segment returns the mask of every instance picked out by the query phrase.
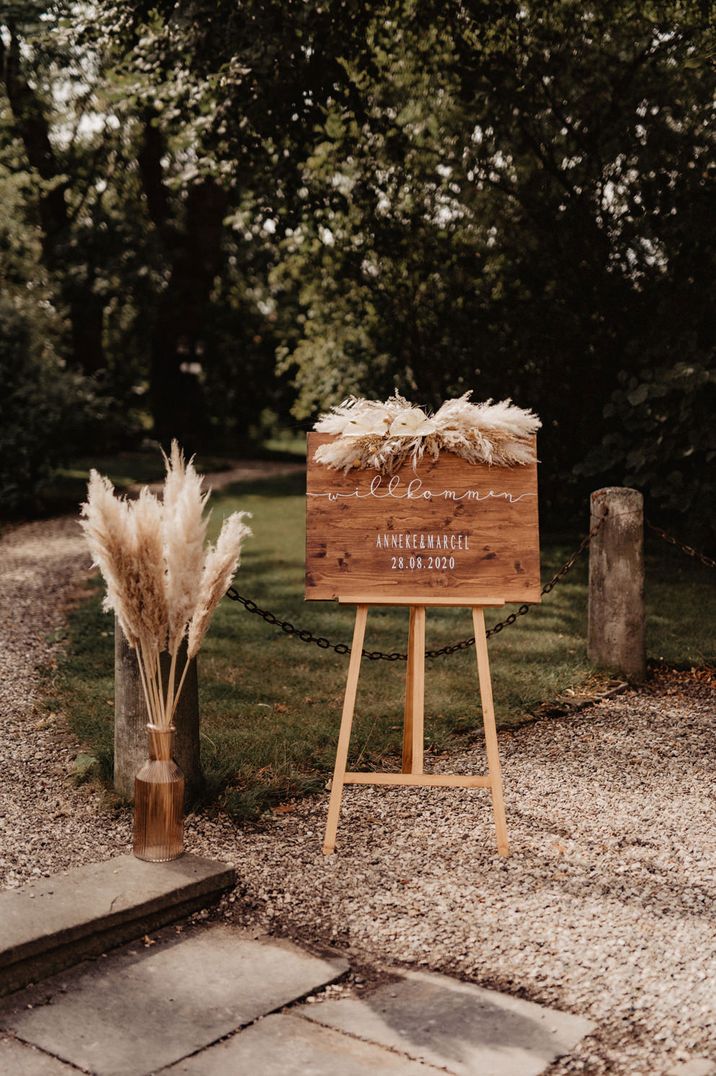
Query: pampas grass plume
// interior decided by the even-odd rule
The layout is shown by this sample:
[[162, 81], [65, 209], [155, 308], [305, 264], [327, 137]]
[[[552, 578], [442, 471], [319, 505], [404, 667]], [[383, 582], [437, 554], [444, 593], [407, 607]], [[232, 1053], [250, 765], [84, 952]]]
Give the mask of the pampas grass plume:
[[204, 550], [208, 518], [204, 512], [209, 493], [202, 494], [202, 477], [197, 474], [191, 461], [186, 465], [176, 441], [173, 441], [170, 459], [165, 458], [167, 475], [164, 490], [164, 514], [162, 529], [166, 567], [169, 614], [169, 631], [170, 647], [183, 638], [198, 602], [205, 554]]
[[[151, 724], [170, 727], [191, 660], [201, 645], [216, 606], [231, 583], [239, 563], [242, 543], [252, 532], [244, 522], [247, 512], [234, 513], [225, 520], [215, 546], [206, 546], [208, 493], [202, 493], [202, 477], [195, 471], [192, 460], [187, 463], [176, 441], [172, 443], [170, 457], [165, 457], [166, 477], [161, 501], [145, 487], [133, 502], [116, 496], [111, 482], [93, 470], [90, 474], [87, 501], [82, 505], [80, 521], [95, 564], [106, 582], [105, 609], [114, 611], [130, 646], [136, 650], [141, 679]], [[177, 687], [176, 680], [180, 648], [186, 639], [188, 651]], [[164, 679], [159, 655], [168, 649], [170, 656], [169, 676]]]
[[83, 504], [81, 524], [93, 558], [93, 565], [98, 567], [105, 581], [106, 593], [103, 605], [105, 611], [114, 610], [124, 633], [131, 646], [135, 647], [141, 634], [141, 612], [136, 608], [133, 592], [126, 586], [125, 578], [132, 561], [134, 537], [128, 502], [115, 496], [112, 483], [93, 469], [90, 473], [87, 502]]
[[201, 644], [216, 606], [229, 587], [240, 562], [240, 554], [243, 540], [251, 534], [251, 529], [242, 521], [250, 515], [245, 512], [236, 512], [225, 519], [215, 546], [209, 549], [205, 561], [201, 579], [200, 598], [188, 628], [188, 658], [191, 659], [197, 652]]

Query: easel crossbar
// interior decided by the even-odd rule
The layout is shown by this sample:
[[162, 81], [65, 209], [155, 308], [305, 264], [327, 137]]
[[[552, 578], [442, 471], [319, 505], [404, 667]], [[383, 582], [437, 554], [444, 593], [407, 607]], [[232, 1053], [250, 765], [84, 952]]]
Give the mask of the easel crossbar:
[[490, 776], [474, 775], [441, 775], [408, 773], [386, 773], [346, 772], [344, 776], [344, 783], [353, 784], [395, 785], [408, 786], [445, 787], [479, 787], [490, 788], [492, 784]]

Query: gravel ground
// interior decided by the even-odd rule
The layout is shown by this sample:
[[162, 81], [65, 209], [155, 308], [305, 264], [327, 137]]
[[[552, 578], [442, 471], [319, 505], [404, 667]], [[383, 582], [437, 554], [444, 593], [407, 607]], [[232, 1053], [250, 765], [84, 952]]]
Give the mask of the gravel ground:
[[76, 865], [110, 857], [126, 847], [129, 836], [129, 818], [101, 810], [101, 794], [92, 786], [75, 787], [70, 777], [73, 761], [81, 749], [66, 727], [61, 716], [40, 705], [43, 671], [52, 667], [68, 601], [88, 573], [90, 559], [75, 517], [67, 517], [21, 525], [2, 535], [0, 549], [0, 886], [16, 887], [34, 875], [49, 875]]
[[[339, 945], [356, 961], [421, 965], [593, 1018], [599, 1031], [551, 1071], [553, 1076], [574, 1072], [658, 1075], [692, 1056], [716, 1056], [716, 841], [712, 776], [716, 757], [713, 685], [691, 681], [624, 695], [570, 718], [546, 720], [500, 736], [512, 854], [506, 861], [495, 856], [489, 797], [485, 791], [348, 788], [341, 817], [339, 854], [326, 859], [320, 853], [327, 799], [303, 802], [254, 831], [237, 833], [229, 823], [198, 817], [189, 822], [190, 846], [235, 862], [240, 880], [239, 892], [225, 901], [221, 914], [246, 926], [258, 926]], [[474, 772], [485, 767], [481, 749], [433, 761], [437, 771]]]
[[[486, 791], [348, 788], [339, 831], [339, 855], [325, 859], [320, 851], [328, 797], [288, 806], [259, 827], [239, 830], [222, 816], [194, 815], [187, 823], [187, 848], [236, 863], [240, 883], [216, 914], [239, 924], [341, 946], [357, 966], [407, 963], [436, 969], [593, 1018], [599, 1030], [550, 1071], [552, 1076], [578, 1072], [659, 1076], [693, 1055], [716, 1057], [716, 842], [712, 775], [716, 758], [713, 682], [685, 677], [657, 681], [650, 689], [614, 698], [571, 718], [547, 719], [500, 736], [512, 854], [506, 861], [495, 856], [489, 799]], [[34, 875], [47, 875], [129, 850], [130, 813], [109, 811], [95, 786], [75, 786], [68, 774], [80, 747], [57, 716], [40, 707], [40, 670], [51, 665], [68, 598], [87, 571], [88, 558], [74, 518], [22, 525], [0, 537], [0, 884], [12, 888]], [[471, 772], [485, 767], [481, 749], [430, 760], [436, 770]]]

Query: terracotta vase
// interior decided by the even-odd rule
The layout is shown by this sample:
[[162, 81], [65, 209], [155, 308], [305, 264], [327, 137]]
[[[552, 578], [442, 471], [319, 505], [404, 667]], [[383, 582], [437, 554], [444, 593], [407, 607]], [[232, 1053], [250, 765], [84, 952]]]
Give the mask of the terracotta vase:
[[133, 854], [139, 859], [151, 862], [164, 862], [180, 857], [183, 851], [184, 777], [182, 771], [172, 758], [175, 727], [163, 728], [149, 723], [149, 758], [140, 769], [135, 779], [135, 806]]

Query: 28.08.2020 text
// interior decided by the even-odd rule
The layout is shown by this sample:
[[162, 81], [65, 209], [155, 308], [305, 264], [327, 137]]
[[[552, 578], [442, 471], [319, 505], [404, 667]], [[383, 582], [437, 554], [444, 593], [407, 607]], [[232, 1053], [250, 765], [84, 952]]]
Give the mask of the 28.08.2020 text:
[[417, 555], [408, 557], [398, 556], [391, 556], [391, 568], [394, 570], [436, 570], [441, 571], [450, 570], [454, 570], [456, 563], [455, 557], [451, 556], [434, 556], [432, 555], [425, 557]]

